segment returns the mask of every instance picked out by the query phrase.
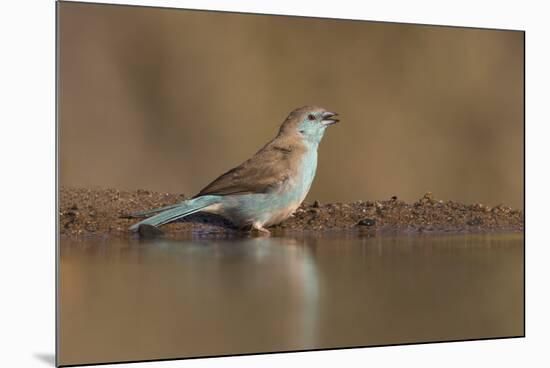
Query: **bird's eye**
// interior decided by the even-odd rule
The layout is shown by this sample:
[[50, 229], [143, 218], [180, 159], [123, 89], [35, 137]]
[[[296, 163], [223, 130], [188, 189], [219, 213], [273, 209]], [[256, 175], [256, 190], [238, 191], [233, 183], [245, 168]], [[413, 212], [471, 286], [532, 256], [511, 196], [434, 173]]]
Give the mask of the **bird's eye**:
[[309, 120], [312, 121], [316, 119], [314, 115], [313, 114], [309, 114], [308, 117]]

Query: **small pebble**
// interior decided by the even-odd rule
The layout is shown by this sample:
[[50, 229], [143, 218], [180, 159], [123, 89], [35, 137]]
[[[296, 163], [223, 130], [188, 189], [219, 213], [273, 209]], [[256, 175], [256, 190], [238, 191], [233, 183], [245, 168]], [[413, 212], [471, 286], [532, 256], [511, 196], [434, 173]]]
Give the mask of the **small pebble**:
[[138, 233], [142, 239], [143, 238], [147, 239], [156, 238], [161, 236], [165, 233], [158, 228], [154, 226], [146, 224], [141, 224], [138, 229]]
[[471, 226], [478, 226], [483, 224], [483, 220], [479, 217], [476, 217], [472, 219], [467, 221], [467, 224]]
[[361, 220], [356, 224], [359, 226], [366, 226], [368, 227], [373, 226], [377, 223], [376, 222], [374, 219], [366, 218]]

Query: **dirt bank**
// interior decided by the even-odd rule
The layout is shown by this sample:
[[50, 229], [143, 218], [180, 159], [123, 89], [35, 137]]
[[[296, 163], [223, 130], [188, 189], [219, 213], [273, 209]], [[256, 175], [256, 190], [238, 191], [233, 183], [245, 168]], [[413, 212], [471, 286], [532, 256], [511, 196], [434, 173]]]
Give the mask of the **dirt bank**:
[[[466, 204], [435, 199], [431, 193], [427, 193], [415, 203], [406, 203], [395, 197], [386, 200], [323, 204], [318, 202], [302, 204], [293, 217], [270, 229], [274, 234], [296, 231], [312, 231], [316, 232], [354, 230], [375, 234], [390, 233], [443, 233], [523, 231], [524, 225], [523, 212], [503, 205], [489, 207], [482, 204]], [[60, 230], [61, 236], [109, 235], [129, 236], [128, 227], [138, 220], [123, 217], [127, 213], [165, 206], [185, 199], [185, 195], [152, 192], [147, 190], [125, 191], [110, 189], [83, 189], [61, 188], [59, 198]], [[167, 236], [211, 234], [233, 234], [238, 232], [229, 222], [217, 216], [205, 214], [195, 214], [179, 222], [166, 225], [161, 228]]]

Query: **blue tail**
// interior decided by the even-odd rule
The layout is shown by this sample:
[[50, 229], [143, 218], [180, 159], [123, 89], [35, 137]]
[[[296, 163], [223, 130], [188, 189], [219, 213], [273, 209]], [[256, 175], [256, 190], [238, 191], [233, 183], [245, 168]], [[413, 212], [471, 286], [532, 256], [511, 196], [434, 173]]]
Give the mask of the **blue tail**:
[[145, 224], [155, 226], [160, 226], [184, 217], [200, 211], [209, 206], [219, 202], [219, 197], [215, 196], [204, 196], [184, 201], [179, 204], [172, 206], [168, 206], [166, 210], [158, 214], [148, 218], [135, 224], [130, 227], [130, 231], [137, 231], [140, 225]]
[[175, 208], [181, 205], [181, 203], [177, 204], [176, 204], [154, 209], [144, 211], [136, 212], [131, 213], [123, 215], [123, 217], [128, 218], [133, 218], [144, 217], [148, 216], [170, 209]]

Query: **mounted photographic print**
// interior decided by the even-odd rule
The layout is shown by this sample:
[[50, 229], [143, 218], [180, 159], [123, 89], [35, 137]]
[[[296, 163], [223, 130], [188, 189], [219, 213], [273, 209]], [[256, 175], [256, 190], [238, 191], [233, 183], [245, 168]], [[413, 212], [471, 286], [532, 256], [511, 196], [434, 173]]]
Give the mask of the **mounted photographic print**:
[[57, 364], [61, 366], [377, 346], [524, 336], [524, 31], [349, 20], [69, 2], [57, 2], [57, 143], [58, 147], [57, 336]]

